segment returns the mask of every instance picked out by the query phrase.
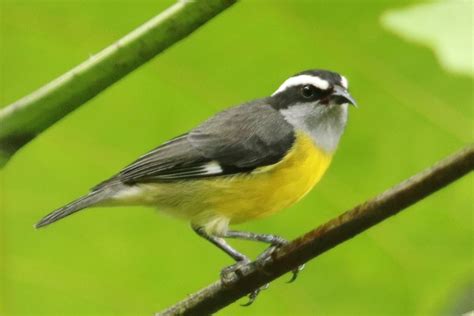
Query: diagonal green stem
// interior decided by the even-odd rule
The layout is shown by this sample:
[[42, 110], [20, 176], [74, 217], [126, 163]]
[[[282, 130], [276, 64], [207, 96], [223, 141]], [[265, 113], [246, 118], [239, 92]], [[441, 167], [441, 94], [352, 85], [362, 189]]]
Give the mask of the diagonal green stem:
[[56, 79], [30, 94], [0, 110], [0, 167], [4, 165], [16, 151], [54, 123], [123, 77], [175, 43], [184, 38], [212, 18], [236, 2], [236, 0], [181, 0], [163, 12], [131, 32], [116, 42]]

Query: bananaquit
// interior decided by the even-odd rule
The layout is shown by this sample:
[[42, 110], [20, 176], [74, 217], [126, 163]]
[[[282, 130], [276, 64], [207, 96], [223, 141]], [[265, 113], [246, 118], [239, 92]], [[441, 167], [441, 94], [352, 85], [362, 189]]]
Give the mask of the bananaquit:
[[297, 202], [318, 182], [328, 167], [347, 122], [349, 104], [355, 105], [355, 101], [348, 92], [348, 82], [346, 78], [334, 72], [322, 70], [308, 70], [290, 77], [270, 96], [230, 108], [217, 114], [187, 133], [172, 139], [142, 156], [114, 176], [92, 188], [89, 193], [47, 215], [36, 224], [37, 228], [45, 226], [85, 208], [103, 206], [143, 205], [155, 207], [162, 211], [189, 221], [194, 231], [224, 251], [239, 263], [248, 262], [248, 258], [234, 249], [223, 238], [236, 238], [267, 243], [275, 248], [287, 242], [279, 236], [229, 230], [229, 224], [236, 224], [270, 215]]

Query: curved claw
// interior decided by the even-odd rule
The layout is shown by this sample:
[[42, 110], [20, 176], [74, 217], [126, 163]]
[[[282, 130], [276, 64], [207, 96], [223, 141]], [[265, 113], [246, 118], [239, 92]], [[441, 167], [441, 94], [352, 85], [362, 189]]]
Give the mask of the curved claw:
[[248, 296], [249, 299], [247, 303], [243, 304], [241, 304], [241, 306], [246, 307], [252, 305], [256, 298], [260, 292], [261, 291], [260, 288], [250, 293]]
[[268, 289], [269, 285], [268, 283], [263, 286], [250, 293], [248, 296], [249, 300], [247, 303], [243, 304], [241, 304], [241, 306], [246, 307], [252, 305], [253, 301], [254, 302], [261, 291], [264, 290]]
[[294, 270], [292, 272], [292, 276], [290, 280], [288, 281], [287, 282], [287, 283], [291, 283], [295, 281], [297, 279], [299, 272], [300, 272], [304, 269], [305, 265], [304, 264], [299, 266]]

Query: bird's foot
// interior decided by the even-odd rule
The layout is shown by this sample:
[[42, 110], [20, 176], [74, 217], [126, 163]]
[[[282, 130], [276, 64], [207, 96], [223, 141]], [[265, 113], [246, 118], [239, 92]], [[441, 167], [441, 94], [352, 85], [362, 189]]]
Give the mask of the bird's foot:
[[[266, 260], [271, 260], [271, 257], [274, 252], [279, 248], [289, 243], [287, 240], [281, 239], [277, 243], [272, 245], [266, 249], [263, 253], [258, 256], [256, 261], [262, 263], [262, 266]], [[292, 275], [291, 279], [286, 283], [291, 283], [295, 281], [297, 278], [300, 272], [304, 269], [305, 265], [303, 264], [291, 271]]]
[[[246, 274], [243, 269], [251, 261], [246, 257], [242, 255], [242, 258], [234, 264], [225, 268], [221, 270], [221, 279], [224, 285], [228, 284]], [[272, 254], [279, 248], [289, 243], [288, 241], [280, 237], [276, 236], [272, 236], [272, 245], [269, 247], [256, 258], [256, 264], [258, 268], [265, 272], [265, 264], [268, 260], [272, 261]], [[253, 291], [248, 294], [248, 302], [241, 306], [250, 306], [254, 302], [261, 291], [267, 289], [269, 286], [269, 284], [265, 284], [265, 285]], [[305, 265], [299, 265], [296, 269], [292, 270], [292, 276], [287, 283], [291, 283], [295, 281], [300, 273], [303, 269]]]
[[243, 266], [247, 265], [251, 261], [247, 257], [243, 257], [242, 259], [238, 261], [234, 264], [224, 268], [221, 271], [221, 279], [224, 284], [228, 284], [234, 277], [234, 275], [238, 277], [242, 276], [242, 272], [241, 270]]
[[[242, 267], [243, 267], [251, 261], [246, 257], [232, 265], [225, 268], [221, 270], [221, 280], [224, 284], [229, 284], [236, 276], [237, 278], [243, 275]], [[241, 304], [241, 306], [250, 306], [254, 302], [261, 291], [267, 289], [269, 286], [269, 284], [265, 284], [265, 285], [253, 291], [248, 294], [248, 302], [244, 304]]]

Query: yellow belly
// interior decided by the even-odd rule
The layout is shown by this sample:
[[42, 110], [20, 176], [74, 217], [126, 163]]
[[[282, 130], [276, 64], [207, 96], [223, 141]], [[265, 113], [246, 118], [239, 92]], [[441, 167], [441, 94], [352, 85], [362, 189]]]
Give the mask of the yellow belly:
[[219, 179], [209, 181], [209, 189], [220, 194], [212, 194], [206, 197], [212, 209], [230, 219], [230, 223], [237, 223], [256, 218], [267, 216], [294, 204], [308, 193], [320, 179], [330, 164], [331, 156], [318, 149], [310, 138], [303, 133], [299, 133], [294, 147], [281, 162], [255, 170], [252, 174], [236, 176], [231, 179]]
[[248, 174], [223, 177], [209, 178], [173, 183], [151, 184], [141, 186], [147, 193], [141, 196], [146, 196], [146, 202], [140, 198], [142, 204], [157, 205], [160, 209], [174, 216], [183, 217], [198, 225], [209, 226], [212, 231], [226, 230], [228, 223], [239, 223], [252, 219], [267, 216], [292, 205], [302, 198], [320, 180], [330, 163], [332, 155], [326, 153], [316, 147], [310, 137], [298, 132], [294, 146], [283, 160], [276, 164], [260, 168]]

